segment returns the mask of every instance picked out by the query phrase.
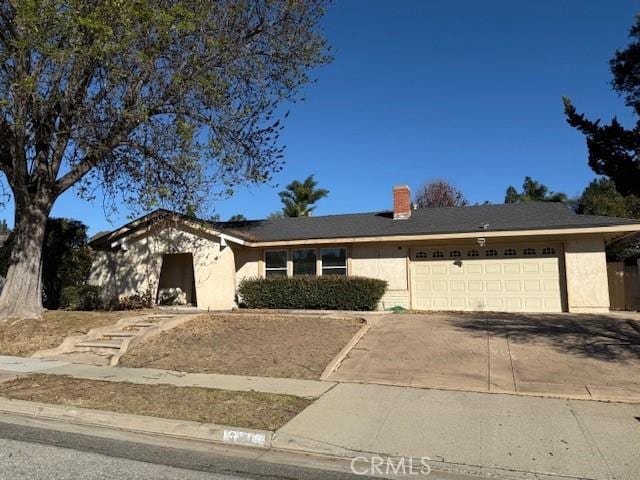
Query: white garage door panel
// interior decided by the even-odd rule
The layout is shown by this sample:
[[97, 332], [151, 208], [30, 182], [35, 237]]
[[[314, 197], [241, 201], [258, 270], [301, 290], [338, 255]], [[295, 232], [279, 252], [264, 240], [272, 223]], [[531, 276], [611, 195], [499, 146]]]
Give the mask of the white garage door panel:
[[[434, 310], [480, 310], [542, 312], [562, 312], [561, 280], [560, 275], [561, 267], [559, 257], [560, 245], [545, 246], [546, 255], [542, 255], [542, 247], [529, 247], [525, 257], [523, 247], [495, 247], [489, 252], [483, 249], [472, 252], [474, 256], [469, 257], [469, 252], [463, 248], [448, 249], [418, 248], [412, 251], [411, 273], [413, 305], [415, 309]], [[516, 256], [506, 251], [515, 248]], [[450, 258], [451, 254], [461, 257]]]

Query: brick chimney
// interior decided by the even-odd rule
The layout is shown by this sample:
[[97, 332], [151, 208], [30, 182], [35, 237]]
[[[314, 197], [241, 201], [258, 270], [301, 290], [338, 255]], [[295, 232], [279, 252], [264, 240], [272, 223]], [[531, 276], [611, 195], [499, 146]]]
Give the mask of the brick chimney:
[[408, 219], [411, 215], [411, 195], [410, 190], [408, 185], [402, 185], [393, 187], [394, 215], [394, 219]]

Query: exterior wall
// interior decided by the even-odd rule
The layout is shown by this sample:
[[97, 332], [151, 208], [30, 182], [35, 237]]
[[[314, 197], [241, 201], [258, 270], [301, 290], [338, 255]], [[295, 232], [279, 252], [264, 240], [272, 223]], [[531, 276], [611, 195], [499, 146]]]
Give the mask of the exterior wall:
[[584, 236], [565, 241], [565, 265], [568, 308], [569, 312], [580, 313], [597, 313], [608, 312], [610, 306], [606, 259], [604, 238], [600, 237]]
[[410, 294], [408, 290], [388, 290], [383, 296], [380, 302], [379, 309], [384, 311], [393, 307], [401, 307], [408, 310], [411, 308], [410, 301]]
[[260, 263], [262, 252], [260, 248], [238, 247], [234, 246], [235, 260], [235, 267], [236, 271], [235, 275], [236, 283], [236, 287], [244, 278], [255, 278], [261, 276], [260, 267]]
[[351, 259], [349, 275], [381, 279], [388, 281], [388, 289], [381, 301], [381, 309], [387, 309], [396, 306], [410, 309], [410, 298], [408, 284], [407, 259], [408, 247], [396, 244], [388, 245], [353, 245], [351, 249]]
[[156, 295], [162, 261], [162, 255], [166, 253], [192, 253], [193, 257], [197, 302], [198, 308], [221, 310], [233, 308], [235, 295], [235, 264], [234, 253], [230, 247], [221, 247], [219, 238], [184, 228], [166, 225], [157, 227], [126, 243], [123, 250], [112, 252], [96, 251], [89, 283], [103, 287], [105, 300], [109, 300], [149, 289]]

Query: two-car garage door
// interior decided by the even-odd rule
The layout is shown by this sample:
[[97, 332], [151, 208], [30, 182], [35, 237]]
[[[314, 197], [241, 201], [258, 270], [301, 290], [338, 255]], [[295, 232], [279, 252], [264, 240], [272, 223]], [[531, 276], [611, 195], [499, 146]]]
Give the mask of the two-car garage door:
[[477, 247], [413, 248], [411, 254], [411, 286], [412, 308], [420, 310], [505, 311], [510, 312], [562, 312], [561, 245], [549, 245]]

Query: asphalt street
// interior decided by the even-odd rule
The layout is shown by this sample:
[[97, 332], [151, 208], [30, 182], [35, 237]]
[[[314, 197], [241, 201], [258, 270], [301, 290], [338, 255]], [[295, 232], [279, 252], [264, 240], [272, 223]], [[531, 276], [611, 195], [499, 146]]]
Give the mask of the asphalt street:
[[241, 478], [233, 475], [207, 473], [112, 457], [100, 454], [84, 452], [70, 449], [20, 441], [0, 439], [0, 476], [1, 480], [38, 479], [72, 480], [83, 479], [91, 480], [117, 478], [121, 479], [158, 480], [182, 479], [187, 480], [203, 480], [207, 479], [224, 480], [235, 480]]
[[367, 477], [301, 467], [260, 462], [255, 460], [218, 455], [213, 453], [161, 447], [86, 435], [31, 427], [27, 426], [0, 422], [0, 480], [16, 480], [20, 479], [39, 480], [96, 480], [101, 479], [138, 480], [155, 479], [207, 480], [266, 479], [295, 479], [306, 480], [363, 479]]

